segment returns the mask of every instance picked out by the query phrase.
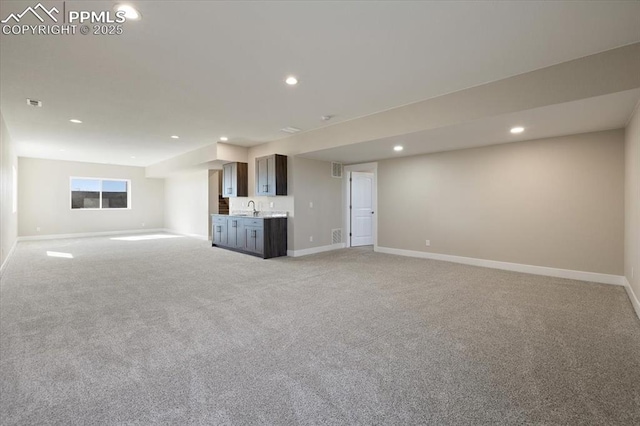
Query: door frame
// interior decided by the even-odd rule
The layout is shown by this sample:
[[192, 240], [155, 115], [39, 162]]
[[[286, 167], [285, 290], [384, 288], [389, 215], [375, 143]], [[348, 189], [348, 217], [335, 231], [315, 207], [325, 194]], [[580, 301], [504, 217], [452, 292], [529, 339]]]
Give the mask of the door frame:
[[351, 211], [350, 207], [351, 201], [351, 177], [352, 172], [368, 172], [373, 173], [373, 209], [374, 213], [373, 228], [373, 235], [374, 251], [377, 250], [378, 244], [378, 208], [377, 185], [377, 174], [378, 162], [370, 162], [366, 163], [345, 166], [344, 169], [345, 180], [344, 178], [343, 192], [344, 196], [343, 201], [344, 205], [343, 218], [343, 229], [345, 229], [345, 247], [351, 247], [351, 239], [350, 235], [351, 231]]

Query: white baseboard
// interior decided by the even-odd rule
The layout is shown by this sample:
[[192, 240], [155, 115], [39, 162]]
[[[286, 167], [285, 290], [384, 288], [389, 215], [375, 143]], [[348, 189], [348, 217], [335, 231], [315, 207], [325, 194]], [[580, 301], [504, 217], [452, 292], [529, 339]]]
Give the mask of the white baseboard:
[[377, 247], [373, 249], [378, 252], [397, 255], [445, 261], [470, 265], [539, 275], [570, 279], [623, 286], [626, 279], [622, 276], [580, 271], [512, 263], [465, 257], [435, 253], [399, 249], [383, 247]]
[[1, 276], [5, 269], [10, 259], [16, 248], [18, 240], [16, 239], [13, 244], [6, 257], [4, 261], [0, 267], [0, 276]]
[[624, 279], [624, 286], [627, 292], [629, 298], [639, 319], [640, 319], [640, 301], [637, 296], [634, 292], [629, 282], [625, 276]]
[[63, 234], [54, 234], [30, 236], [22, 236], [18, 237], [18, 241], [27, 241], [50, 240], [54, 239], [77, 238], [93, 237], [114, 235], [133, 234], [160, 232], [167, 232], [166, 230], [161, 228], [146, 229], [142, 229], [98, 232]]
[[303, 256], [335, 250], [345, 248], [345, 243], [339, 243], [335, 244], [329, 245], [299, 250], [287, 250], [287, 256], [294, 257], [298, 257]]

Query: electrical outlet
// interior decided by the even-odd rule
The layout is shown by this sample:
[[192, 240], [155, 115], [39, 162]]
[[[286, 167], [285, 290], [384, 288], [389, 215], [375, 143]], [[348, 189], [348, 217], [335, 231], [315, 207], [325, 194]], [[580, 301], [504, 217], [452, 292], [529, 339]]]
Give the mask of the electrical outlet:
[[36, 229], [37, 232], [40, 232], [41, 230], [40, 226], [39, 228], [38, 226]]
[[430, 245], [430, 240], [426, 240], [426, 246], [430, 246], [431, 244]]
[[309, 208], [313, 208], [313, 203], [311, 200], [309, 203]]
[[274, 202], [270, 202], [269, 205], [270, 208], [273, 208], [274, 206]]
[[145, 227], [145, 223], [144, 222], [140, 225], [143, 227]]
[[310, 242], [313, 242], [313, 236], [310, 236], [309, 239]]

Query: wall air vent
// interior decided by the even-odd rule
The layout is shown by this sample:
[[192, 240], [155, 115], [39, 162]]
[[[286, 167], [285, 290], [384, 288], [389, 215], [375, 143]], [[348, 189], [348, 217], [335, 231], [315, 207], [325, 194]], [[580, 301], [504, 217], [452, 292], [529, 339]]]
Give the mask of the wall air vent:
[[343, 168], [341, 163], [333, 162], [331, 164], [331, 176], [335, 178], [342, 178], [343, 174]]
[[342, 229], [333, 229], [331, 232], [332, 240], [332, 244], [338, 244], [342, 243]]
[[301, 129], [293, 127], [286, 127], [281, 129], [279, 129], [283, 132], [293, 134], [301, 131]]
[[42, 102], [40, 101], [27, 98], [26, 100], [27, 104], [27, 105], [37, 107], [42, 107]]

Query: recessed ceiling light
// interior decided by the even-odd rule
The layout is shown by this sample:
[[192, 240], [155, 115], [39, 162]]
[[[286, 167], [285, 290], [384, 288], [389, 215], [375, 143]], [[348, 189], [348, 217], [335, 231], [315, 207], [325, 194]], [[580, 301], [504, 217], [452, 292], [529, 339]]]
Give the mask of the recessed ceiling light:
[[523, 132], [524, 131], [524, 127], [518, 126], [510, 129], [510, 132], [513, 134], [518, 134]]
[[179, 139], [179, 136], [176, 135], [172, 135], [171, 138], [174, 139]]
[[136, 156], [132, 156], [129, 158], [134, 159], [136, 158]]
[[70, 119], [69, 121], [72, 123], [77, 124], [81, 124], [82, 122], [81, 120], [75, 119]]
[[285, 80], [286, 84], [291, 85], [297, 85], [298, 81], [298, 80], [296, 77], [292, 76], [288, 76]]
[[65, 149], [59, 149], [60, 152], [65, 152]]
[[228, 137], [224, 136], [222, 136], [221, 138], [220, 136], [220, 141], [224, 142], [228, 141]]
[[142, 17], [139, 11], [132, 6], [128, 4], [118, 4], [115, 6], [115, 10], [124, 12], [124, 17], [128, 20], [140, 20]]
[[394, 151], [401, 151], [403, 150], [403, 146], [398, 145], [393, 147]]

